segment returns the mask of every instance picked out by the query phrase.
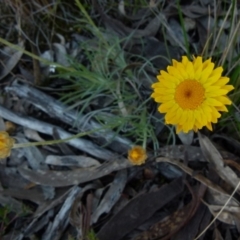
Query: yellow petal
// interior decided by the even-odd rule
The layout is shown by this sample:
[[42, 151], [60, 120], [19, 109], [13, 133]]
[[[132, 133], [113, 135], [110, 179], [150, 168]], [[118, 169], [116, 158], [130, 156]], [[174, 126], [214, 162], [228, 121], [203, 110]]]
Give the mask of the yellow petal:
[[167, 69], [170, 75], [171, 75], [177, 79], [179, 81], [185, 80], [184, 79], [182, 75], [181, 75], [178, 69], [173, 67], [174, 66], [168, 66]]
[[182, 63], [186, 68], [189, 61], [187, 57], [185, 56], [183, 56], [182, 59]]
[[188, 62], [186, 66], [188, 74], [189, 79], [194, 80], [195, 80], [195, 73], [192, 62]]
[[211, 122], [208, 122], [206, 126], [210, 131], [214, 130], [212, 129], [212, 125]]
[[207, 82], [208, 78], [212, 72], [214, 67], [214, 64], [213, 63], [209, 63], [208, 67], [207, 65], [206, 67], [202, 72], [201, 74], [200, 81], [203, 83]]
[[157, 109], [162, 113], [166, 113], [170, 108], [171, 110], [171, 107], [176, 103], [173, 101], [170, 101], [166, 102], [160, 105], [161, 106]]
[[229, 105], [233, 102], [226, 96], [219, 96], [215, 98], [217, 100], [223, 104], [225, 105]]
[[231, 85], [227, 85], [223, 86], [220, 88], [228, 90], [229, 93], [231, 91], [235, 88]]
[[227, 77], [221, 77], [216, 83], [217, 86], [222, 86], [226, 85], [229, 81], [230, 79]]

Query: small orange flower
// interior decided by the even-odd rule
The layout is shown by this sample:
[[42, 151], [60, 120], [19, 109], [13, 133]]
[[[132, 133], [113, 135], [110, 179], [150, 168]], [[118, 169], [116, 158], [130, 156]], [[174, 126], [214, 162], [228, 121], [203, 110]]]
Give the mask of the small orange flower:
[[10, 137], [8, 133], [4, 131], [0, 131], [0, 159], [3, 158], [5, 158], [9, 156], [12, 148], [14, 144], [14, 139]]
[[145, 163], [146, 158], [147, 160], [147, 155], [145, 149], [142, 148], [144, 147], [139, 146], [135, 146], [131, 148], [128, 152], [128, 160], [134, 165], [140, 165], [144, 163]]

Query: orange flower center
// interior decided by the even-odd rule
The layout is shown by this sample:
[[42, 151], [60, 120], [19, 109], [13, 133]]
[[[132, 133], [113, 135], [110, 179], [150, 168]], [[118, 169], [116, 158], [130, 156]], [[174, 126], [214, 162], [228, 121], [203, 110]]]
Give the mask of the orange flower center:
[[175, 100], [182, 109], [187, 109], [194, 110], [198, 108], [202, 103], [204, 99], [205, 94], [205, 90], [202, 85], [198, 82], [194, 80], [185, 80], [178, 85], [175, 92]]

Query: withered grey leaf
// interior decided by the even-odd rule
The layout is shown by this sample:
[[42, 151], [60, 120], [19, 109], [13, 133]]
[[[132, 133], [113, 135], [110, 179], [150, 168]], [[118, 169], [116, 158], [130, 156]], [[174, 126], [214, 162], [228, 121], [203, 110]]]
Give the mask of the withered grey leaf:
[[49, 210], [55, 207], [65, 201], [65, 200], [72, 188], [73, 187], [68, 187], [66, 188], [56, 189], [56, 195], [54, 199], [52, 199], [46, 200], [39, 205], [34, 214], [34, 218], [35, 220], [40, 217]]
[[199, 43], [200, 47], [202, 47], [203, 48], [206, 43], [207, 40], [209, 36], [208, 37], [208, 32], [202, 24], [197, 21], [196, 24], [197, 30], [199, 37]]
[[196, 21], [190, 18], [184, 18], [184, 22], [185, 30], [187, 31], [194, 30], [196, 27]]
[[118, 9], [119, 13], [125, 16], [126, 14], [124, 0], [120, 0], [118, 4]]
[[[37, 169], [42, 170], [48, 170], [48, 166], [45, 163], [44, 158], [42, 154], [37, 147], [31, 146], [32, 147], [23, 148], [23, 150], [24, 154], [27, 159], [28, 163], [31, 167], [32, 169], [37, 170]], [[42, 189], [45, 197], [47, 199], [51, 199], [53, 198], [55, 194], [55, 190], [53, 187], [47, 186], [41, 186]], [[15, 137], [18, 141], [22, 143], [26, 143], [28, 142], [25, 138], [21, 137]]]
[[209, 188], [211, 188], [216, 191], [218, 191], [221, 193], [227, 194], [220, 186], [212, 182], [201, 174], [195, 174], [193, 170], [178, 160], [177, 159], [162, 157], [158, 157], [160, 158], [156, 158], [156, 162], [163, 162], [170, 163], [177, 166], [185, 172], [191, 176], [195, 179], [199, 181]]
[[55, 55], [56, 61], [58, 63], [64, 66], [69, 66], [69, 62], [67, 58], [67, 51], [64, 45], [57, 43], [53, 43], [53, 47]]
[[[47, 50], [41, 54], [40, 57], [45, 59], [51, 62], [54, 62], [54, 51], [50, 50]], [[44, 68], [49, 68], [49, 64], [48, 66], [47, 64], [42, 62], [43, 61], [40, 61], [40, 65], [42, 68], [46, 67]]]
[[193, 140], [194, 133], [192, 130], [187, 133], [182, 132], [182, 131], [178, 133], [178, 136], [183, 144], [186, 145], [191, 145]]
[[95, 183], [93, 183], [86, 185], [82, 190], [80, 195], [79, 193], [73, 204], [70, 211], [69, 216], [69, 220], [71, 225], [76, 229], [77, 233], [77, 237], [80, 238], [85, 233], [85, 229], [88, 229], [90, 222], [90, 220], [91, 210], [88, 209], [89, 205], [88, 203], [90, 203], [91, 206], [92, 204], [92, 197], [90, 201], [87, 200], [89, 200], [88, 196], [93, 196], [92, 195], [92, 193], [88, 194], [88, 195], [86, 198], [86, 203], [84, 204], [82, 202], [82, 197], [84, 193], [90, 189], [92, 190], [96, 190], [97, 191], [99, 187], [99, 181], [95, 181]]
[[237, 176], [237, 174], [229, 167], [224, 165], [223, 159], [221, 155], [215, 147], [207, 137], [203, 135], [198, 132], [198, 133], [200, 144], [203, 154], [208, 161], [212, 164], [213, 164], [214, 168], [219, 176], [226, 182], [228, 183], [234, 188], [237, 186], [240, 180]]
[[[13, 69], [19, 61], [23, 53], [22, 51], [18, 51], [11, 49], [13, 48], [5, 47], [2, 54], [1, 59], [3, 59], [2, 61], [2, 65], [0, 71], [0, 80], [7, 76]], [[19, 41], [18, 46], [24, 50], [25, 46], [24, 48], [25, 41], [24, 40], [20, 40], [22, 41]]]
[[147, 193], [141, 194], [133, 199], [122, 209], [109, 220], [101, 229], [97, 236], [101, 240], [117, 240], [121, 239], [128, 233], [151, 217], [154, 213], [175, 198], [182, 192], [183, 186], [182, 182], [178, 178], [170, 183], [162, 186], [159, 190]]
[[165, 177], [168, 179], [175, 179], [183, 176], [183, 172], [177, 167], [171, 164], [165, 163], [166, 162], [161, 162], [157, 164], [157, 168], [160, 173]]
[[23, 189], [17, 188], [13, 188], [5, 189], [0, 192], [1, 193], [4, 195], [13, 197], [24, 200], [28, 200], [33, 202], [37, 204], [41, 204], [44, 202], [45, 198], [41, 190], [41, 188], [37, 187], [39, 188]]
[[5, 124], [1, 116], [0, 118], [0, 131], [5, 131]]
[[224, 240], [224, 239], [221, 234], [217, 227], [214, 228], [214, 234], [213, 232], [214, 238], [214, 239], [219, 240]]
[[144, 30], [138, 30], [142, 35], [143, 36], [147, 37], [148, 36], [155, 36], [159, 29], [161, 25], [161, 19], [165, 19], [165, 17], [163, 13], [161, 12], [157, 15], [151, 20], [150, 21], [147, 26], [146, 26]]
[[27, 185], [31, 183], [31, 182], [24, 178], [17, 172], [17, 168], [13, 167], [8, 167], [2, 164], [0, 164], [0, 181], [3, 187], [6, 188], [10, 189], [13, 188], [18, 188], [22, 189], [27, 186]]
[[[28, 162], [28, 163], [32, 169], [40, 169], [38, 168], [48, 169], [48, 167], [45, 163], [43, 155], [41, 153], [37, 147], [31, 146], [32, 147], [23, 148], [22, 151], [24, 151], [24, 154]], [[16, 140], [17, 138], [18, 143], [28, 143], [27, 139], [23, 137], [15, 137]]]
[[201, 24], [201, 25], [206, 31], [207, 32], [212, 32], [214, 27], [215, 27], [215, 22], [214, 18], [210, 15], [208, 15], [197, 19], [197, 22]]
[[83, 168], [94, 167], [100, 166], [100, 162], [95, 159], [90, 157], [82, 156], [66, 156], [48, 155], [45, 160], [46, 164], [56, 165], [61, 166], [74, 166]]
[[[5, 90], [14, 94], [28, 102], [34, 105], [34, 106], [52, 117], [59, 119], [64, 122], [72, 126], [74, 125], [79, 131], [87, 131], [95, 129], [101, 129], [103, 126], [91, 118], [88, 122], [81, 122], [80, 119], [86, 119], [85, 116], [81, 115], [76, 111], [68, 110], [66, 105], [42, 92], [28, 85], [20, 84], [16, 80], [10, 87], [6, 87]], [[100, 143], [103, 144], [115, 143], [116, 146], [113, 150], [120, 153], [127, 152], [131, 144], [130, 140], [117, 134], [109, 129], [102, 129], [104, 130], [94, 132], [90, 136], [97, 138]], [[5, 108], [0, 110], [0, 115], [7, 119], [11, 117], [12, 121], [17, 123], [21, 122], [22, 125], [30, 128], [34, 124], [29, 123], [25, 124], [24, 123], [23, 119], [20, 121], [19, 117], [14, 117], [7, 112], [6, 112]], [[82, 150], [87, 151], [89, 148], [91, 153], [100, 158], [101, 154], [97, 153], [97, 149], [93, 150], [89, 145], [88, 147], [86, 143]], [[51, 131], [48, 129], [50, 125], [48, 125], [47, 129], [44, 129], [43, 133], [47, 133], [52, 135], [53, 129], [52, 131], [53, 126], [51, 124]], [[37, 131], [41, 132], [37, 125], [32, 128], [37, 130]], [[84, 139], [78, 139], [79, 142], [81, 140], [86, 142], [88, 141]], [[103, 159], [108, 160], [107, 156], [103, 157]], [[81, 146], [82, 144], [78, 143], [77, 145]], [[59, 133], [62, 137], [64, 135]], [[94, 146], [93, 142], [91, 145]], [[19, 118], [16, 120], [14, 119]]]
[[[37, 120], [37, 119], [25, 116], [12, 112], [9, 110], [0, 105], [0, 116], [4, 117], [4, 118], [23, 126], [28, 127], [32, 129], [34, 129], [45, 134], [52, 135], [53, 129], [55, 128], [58, 132], [62, 140], [64, 138], [72, 137], [73, 135], [60, 128], [50, 124]], [[79, 138], [77, 139], [73, 139], [67, 142], [69, 144], [81, 150], [97, 157], [106, 161], [109, 160], [113, 159], [114, 155], [113, 153], [108, 150], [98, 146], [91, 141], [87, 140], [83, 138]], [[65, 111], [64, 114], [66, 113]]]
[[[194, 239], [201, 231], [201, 227], [203, 218], [206, 214], [209, 215], [211, 215], [210, 214], [207, 208], [204, 204], [200, 204], [200, 205], [197, 211], [194, 215], [192, 219], [181, 229], [174, 235], [173, 239], [176, 240], [184, 240], [182, 239], [188, 240], [186, 239], [190, 240]], [[209, 219], [210, 221], [210, 218]]]
[[21, 235], [16, 239], [14, 240], [21, 240], [27, 238], [25, 237], [29, 237], [40, 230], [42, 230], [44, 226], [46, 226], [51, 220], [54, 215], [54, 210], [52, 209], [49, 211], [44, 215], [40, 218], [34, 218], [32, 222], [25, 228], [21, 231]]
[[200, 147], [193, 146], [175, 145], [169, 145], [171, 146], [166, 146], [159, 148], [157, 153], [158, 155], [170, 158], [174, 158], [178, 159], [185, 160], [186, 155], [186, 153], [188, 157], [188, 161], [199, 161], [206, 162], [206, 161], [202, 153], [202, 151]]
[[[60, 150], [63, 155], [74, 155], [74, 153], [67, 144], [68, 143], [62, 142], [64, 143], [59, 143], [54, 146], [57, 146], [59, 150]], [[55, 140], [61, 139], [61, 138], [56, 128], [53, 128], [53, 135], [52, 135]]]
[[[237, 220], [238, 224], [240, 223], [240, 207], [238, 206], [225, 206], [223, 211], [220, 214], [217, 219], [223, 222], [228, 224], [235, 225]], [[204, 204], [208, 207], [210, 211], [213, 215], [214, 217], [220, 212], [223, 207], [223, 205], [211, 205], [206, 202], [203, 200], [202, 200]]]
[[32, 140], [37, 141], [45, 141], [42, 137], [41, 138], [37, 131], [35, 131], [35, 130], [24, 127], [24, 129], [23, 129], [25, 137]]
[[[173, 18], [171, 18], [168, 23], [168, 25], [171, 30], [172, 34], [168, 35], [168, 34], [166, 35], [168, 40], [170, 41], [172, 46], [179, 46], [179, 41], [183, 46], [185, 43], [185, 41], [183, 29], [181, 25], [180, 25], [178, 21], [177, 21]], [[173, 33], [175, 37], [173, 39]], [[169, 34], [169, 31], [168, 32]]]
[[[230, 194], [226, 194], [222, 192], [216, 191], [213, 189], [208, 188], [204, 197], [204, 200], [208, 202], [208, 204], [215, 205], [221, 205], [223, 206], [230, 197]], [[232, 197], [228, 204], [228, 206], [236, 206], [234, 207], [240, 206], [240, 203], [233, 197]]]
[[71, 190], [69, 194], [61, 208], [57, 215], [56, 215], [54, 220], [52, 224], [50, 224], [50, 228], [48, 228], [45, 232], [42, 237], [42, 239], [47, 240], [56, 240], [61, 238], [62, 232], [64, 232], [67, 225], [69, 221], [68, 215], [71, 207], [75, 199], [81, 190], [82, 189], [77, 186], [74, 186]]
[[[209, 188], [205, 194], [203, 203], [208, 207], [210, 212], [215, 216], [216, 216], [221, 209], [229, 199], [231, 194], [227, 194], [219, 192]], [[223, 211], [218, 218], [221, 221], [229, 224], [233, 224], [237, 221], [239, 225], [240, 223], [240, 203], [233, 197], [232, 197]]]
[[222, 135], [218, 134], [214, 134], [212, 137], [213, 139], [217, 138], [218, 139], [222, 139], [226, 140], [229, 145], [233, 147], [236, 152], [240, 153], [240, 142], [233, 138], [232, 137], [221, 134]]
[[192, 19], [194, 19], [199, 18], [203, 16], [210, 15], [209, 12], [208, 8], [207, 7], [203, 7], [199, 5], [195, 4], [191, 4], [191, 5], [182, 6], [181, 9], [183, 11], [184, 15]]
[[72, 185], [76, 185], [105, 176], [114, 171], [120, 170], [128, 167], [132, 166], [127, 159], [121, 158], [120, 159], [116, 159], [102, 165], [98, 167], [93, 167], [85, 169], [76, 169], [69, 171], [65, 171], [35, 170], [31, 170], [25, 166], [20, 166], [18, 169], [19, 173], [25, 178], [37, 184], [48, 186], [60, 187]]
[[[141, 52], [143, 52], [143, 56], [147, 58], [159, 69], [164, 69], [170, 63], [168, 59], [165, 57], [169, 55], [170, 58], [178, 59], [180, 57], [179, 53], [179, 49], [176, 47], [171, 46], [167, 46], [164, 42], [160, 41], [157, 39], [153, 37], [147, 37], [145, 38], [144, 39], [144, 45], [143, 49], [135, 49], [136, 53], [141, 55]], [[150, 88], [150, 85], [147, 86]]]
[[21, 236], [21, 231], [19, 230], [14, 229], [12, 230], [3, 236], [1, 240], [12, 240], [12, 239], [16, 240], [20, 240], [22, 239], [18, 237]]
[[2, 191], [0, 191], [0, 202], [1, 206], [7, 207], [10, 211], [17, 213], [17, 215], [19, 215], [23, 213], [23, 209], [26, 209], [24, 210], [28, 212], [26, 213], [31, 213], [31, 210], [27, 208], [24, 208], [24, 204], [19, 201], [9, 196], [4, 196], [2, 195]]
[[109, 213], [112, 208], [114, 205], [119, 199], [126, 184], [127, 180], [127, 171], [128, 170], [124, 169], [119, 171], [118, 172], [115, 177], [109, 188], [95, 212], [93, 212], [91, 219], [92, 223], [96, 223], [101, 215], [104, 213]]

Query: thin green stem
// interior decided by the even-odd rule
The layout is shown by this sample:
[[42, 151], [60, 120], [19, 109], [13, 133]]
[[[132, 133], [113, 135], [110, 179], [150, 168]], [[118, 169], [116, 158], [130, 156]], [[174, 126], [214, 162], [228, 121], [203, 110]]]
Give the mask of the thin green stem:
[[179, 1], [180, 2], [179, 0], [177, 2], [177, 6], [180, 20], [181, 26], [182, 26], [184, 39], [187, 52], [188, 53], [186, 53], [189, 59], [190, 59], [190, 50], [188, 41], [187, 36], [187, 34], [184, 23], [183, 16], [181, 8]]
[[17, 51], [18, 51], [22, 52], [28, 56], [41, 62], [47, 65], [53, 65], [59, 68], [69, 71], [74, 71], [75, 69], [68, 67], [66, 67], [60, 64], [53, 62], [52, 62], [48, 60], [38, 56], [26, 50], [25, 50], [21, 47], [15, 44], [13, 44], [7, 41], [0, 37], [0, 43], [1, 43]]
[[70, 137], [64, 139], [54, 140], [44, 141], [34, 142], [22, 143], [18, 143], [14, 144], [13, 148], [21, 148], [33, 146], [40, 146], [56, 144], [66, 142], [71, 140], [74, 139], [88, 135], [93, 133], [99, 131], [106, 129], [111, 128], [116, 126], [116, 124], [114, 125], [110, 125], [103, 127], [88, 131], [80, 133], [77, 134]]
[[75, 2], [77, 6], [80, 10], [84, 16], [87, 20], [88, 22], [93, 28], [94, 29], [97, 36], [97, 37], [101, 38], [102, 41], [106, 43], [105, 39], [104, 39], [102, 34], [101, 32], [95, 24], [91, 18], [82, 4], [79, 0], [75, 0]]

